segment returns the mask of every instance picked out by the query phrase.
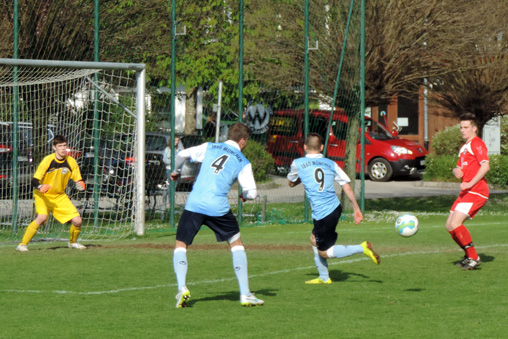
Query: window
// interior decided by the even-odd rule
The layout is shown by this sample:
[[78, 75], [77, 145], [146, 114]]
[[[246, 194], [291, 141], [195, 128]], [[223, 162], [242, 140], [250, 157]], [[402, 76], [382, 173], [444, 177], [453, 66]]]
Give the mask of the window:
[[328, 126], [328, 120], [322, 117], [315, 117], [311, 115], [310, 117], [309, 115], [309, 132], [312, 133], [316, 133], [320, 135], [325, 139], [327, 134]]
[[146, 135], [146, 141], [145, 139], [146, 146], [146, 150], [149, 151], [164, 151], [164, 148], [165, 150], [167, 144], [166, 139], [164, 136], [149, 135]]
[[270, 133], [273, 135], [279, 135], [290, 136], [296, 134], [298, 130], [297, 121], [297, 117], [277, 116], [272, 116], [269, 123], [270, 127]]
[[407, 98], [399, 97], [398, 102], [398, 110], [397, 115], [398, 119], [399, 125], [402, 129], [400, 130], [399, 134], [406, 135], [419, 135], [419, 125], [418, 98]]
[[336, 120], [332, 122], [332, 130], [335, 137], [340, 140], [346, 140], [347, 132], [347, 123], [343, 121], [337, 120]]

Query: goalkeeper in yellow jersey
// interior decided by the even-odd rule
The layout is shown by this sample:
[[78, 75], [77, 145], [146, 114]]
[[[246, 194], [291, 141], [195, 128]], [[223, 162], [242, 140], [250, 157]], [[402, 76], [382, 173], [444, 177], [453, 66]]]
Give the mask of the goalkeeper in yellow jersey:
[[65, 193], [65, 189], [70, 178], [74, 181], [78, 190], [81, 191], [85, 190], [85, 184], [83, 180], [77, 163], [75, 159], [67, 155], [67, 140], [64, 136], [56, 135], [53, 141], [53, 145], [54, 153], [45, 157], [39, 165], [32, 179], [34, 201], [37, 215], [27, 228], [21, 242], [17, 247], [17, 251], [24, 252], [28, 251], [27, 245], [36, 233], [38, 228], [46, 222], [50, 211], [60, 223], [64, 224], [70, 221], [72, 224], [70, 230], [70, 238], [68, 244], [68, 248], [81, 249], [87, 249], [84, 245], [79, 244], [77, 241], [81, 228], [82, 220], [76, 208]]

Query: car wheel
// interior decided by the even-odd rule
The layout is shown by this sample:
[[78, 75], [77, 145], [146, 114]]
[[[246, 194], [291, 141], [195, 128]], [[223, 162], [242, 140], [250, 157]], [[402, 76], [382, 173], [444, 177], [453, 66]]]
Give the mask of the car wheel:
[[385, 182], [389, 180], [392, 176], [393, 170], [389, 162], [382, 158], [376, 158], [370, 162], [368, 168], [368, 172], [369, 176], [372, 181]]

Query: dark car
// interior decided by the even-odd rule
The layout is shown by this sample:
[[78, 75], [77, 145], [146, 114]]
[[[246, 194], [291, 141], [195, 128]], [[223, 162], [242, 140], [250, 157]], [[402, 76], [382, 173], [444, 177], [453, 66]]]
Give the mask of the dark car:
[[[32, 198], [32, 190], [31, 181], [35, 170], [34, 155], [34, 139], [32, 127], [32, 123], [26, 122], [19, 122], [18, 124], [17, 161], [17, 168], [15, 172], [13, 166], [14, 140], [13, 132], [14, 126], [13, 122], [0, 122], [0, 196], [4, 198], [12, 198], [12, 186], [15, 178], [17, 181], [17, 193], [20, 198]], [[54, 136], [54, 131], [56, 127], [53, 125], [47, 125], [47, 139], [42, 145], [45, 150], [45, 155], [52, 153], [52, 143]]]
[[0, 143], [0, 198], [9, 198], [12, 187], [11, 175], [12, 161], [12, 149], [6, 145]]
[[[163, 161], [163, 154], [170, 136], [169, 134], [153, 132], [146, 132], [145, 137], [145, 187], [148, 195], [152, 195], [156, 191], [163, 190], [167, 179], [165, 165]], [[116, 163], [112, 163], [112, 166], [123, 163], [130, 166], [134, 166], [136, 161], [134, 154], [135, 150], [133, 148], [135, 144], [135, 134], [131, 133], [119, 133], [114, 136], [112, 153], [109, 157], [116, 159]]]

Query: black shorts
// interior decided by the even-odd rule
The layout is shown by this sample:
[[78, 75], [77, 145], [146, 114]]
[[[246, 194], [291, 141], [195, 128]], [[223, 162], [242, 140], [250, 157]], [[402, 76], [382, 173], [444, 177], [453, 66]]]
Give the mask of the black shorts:
[[312, 231], [316, 239], [316, 244], [319, 251], [325, 251], [334, 246], [337, 240], [338, 236], [336, 232], [336, 227], [341, 215], [342, 211], [342, 207], [340, 204], [334, 211], [324, 218], [320, 220], [314, 220], [314, 227]]
[[176, 240], [181, 241], [188, 245], [192, 244], [194, 238], [200, 229], [202, 225], [206, 225], [215, 232], [216, 238], [218, 242], [225, 241], [240, 232], [239, 225], [231, 210], [227, 214], [218, 217], [214, 216], [208, 216], [200, 213], [184, 210], [178, 225], [176, 236]]

